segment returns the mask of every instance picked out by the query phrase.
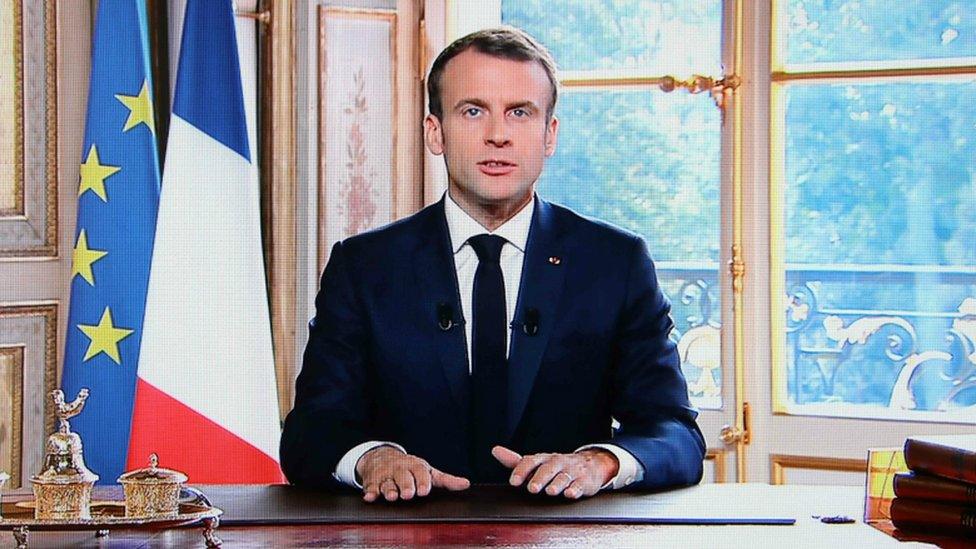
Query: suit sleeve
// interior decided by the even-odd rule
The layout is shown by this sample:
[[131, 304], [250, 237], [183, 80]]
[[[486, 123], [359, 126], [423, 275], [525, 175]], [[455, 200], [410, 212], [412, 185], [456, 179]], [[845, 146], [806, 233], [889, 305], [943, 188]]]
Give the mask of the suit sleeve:
[[699, 483], [702, 476], [705, 441], [695, 421], [697, 413], [689, 401], [686, 382], [682, 374], [676, 344], [668, 337], [674, 325], [670, 317], [670, 304], [660, 289], [653, 263], [643, 239], [635, 238], [625, 299], [618, 325], [614, 349], [611, 410], [621, 426], [607, 442], [622, 447], [637, 458], [644, 470], [643, 478], [629, 487], [648, 490]]
[[352, 284], [343, 243], [337, 243], [333, 248], [321, 281], [321, 286], [315, 301], [316, 313], [309, 325], [309, 339], [304, 353], [302, 370], [297, 380], [295, 406], [286, 419], [280, 445], [281, 467], [290, 482], [298, 485], [335, 488], [341, 485], [333, 476], [341, 457], [352, 448], [375, 437], [370, 436], [370, 398], [365, 355], [368, 343], [368, 328]]

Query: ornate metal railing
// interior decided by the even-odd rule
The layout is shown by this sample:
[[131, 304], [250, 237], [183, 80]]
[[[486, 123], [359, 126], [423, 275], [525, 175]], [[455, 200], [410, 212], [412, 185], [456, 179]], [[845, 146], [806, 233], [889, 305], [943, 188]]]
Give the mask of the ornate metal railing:
[[831, 265], [787, 267], [787, 292], [783, 319], [786, 323], [788, 394], [793, 404], [835, 403], [876, 405], [899, 411], [947, 411], [973, 407], [976, 401], [976, 270], [925, 266], [883, 266]]
[[[787, 294], [781, 320], [786, 326], [788, 396], [793, 404], [838, 404], [873, 405], [900, 411], [944, 411], [976, 406], [976, 269], [893, 265], [821, 265], [787, 267]], [[718, 265], [662, 262], [657, 266], [661, 284], [672, 303], [672, 314], [676, 327], [671, 337], [678, 345], [691, 396], [700, 404], [720, 403], [721, 371], [720, 341], [721, 305]], [[928, 306], [924, 309], [914, 306], [921, 302]]]
[[689, 383], [689, 394], [697, 407], [714, 408], [721, 406], [721, 381], [722, 377], [720, 348], [721, 310], [721, 300], [718, 264], [662, 262], [658, 264], [658, 274], [662, 287], [672, 303], [672, 317], [676, 325], [670, 337], [676, 342], [682, 363], [682, 368]]

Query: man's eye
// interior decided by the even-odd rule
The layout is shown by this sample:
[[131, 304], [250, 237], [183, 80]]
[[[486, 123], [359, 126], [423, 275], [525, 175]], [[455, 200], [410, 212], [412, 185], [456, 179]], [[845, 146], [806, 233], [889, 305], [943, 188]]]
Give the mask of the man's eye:
[[465, 109], [464, 108], [463, 114], [466, 116], [470, 117], [477, 116], [482, 111], [478, 108], [474, 107], [469, 107]]
[[519, 118], [528, 116], [529, 114], [527, 110], [521, 108], [517, 108], [512, 111], [512, 115]]

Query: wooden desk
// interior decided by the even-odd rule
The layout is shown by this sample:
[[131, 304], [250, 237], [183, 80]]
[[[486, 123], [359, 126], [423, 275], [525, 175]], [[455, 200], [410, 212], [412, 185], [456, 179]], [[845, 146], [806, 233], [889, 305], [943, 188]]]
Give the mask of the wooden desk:
[[[311, 546], [370, 547], [408, 546], [449, 547], [486, 545], [512, 547], [714, 547], [830, 547], [836, 549], [852, 547], [929, 547], [923, 544], [900, 543], [860, 521], [862, 514], [862, 489], [852, 487], [777, 486], [724, 484], [699, 486], [685, 493], [702, 504], [701, 516], [729, 516], [728, 508], [756, 505], [758, 497], [763, 508], [780, 510], [779, 514], [796, 518], [795, 525], [733, 525], [711, 526], [669, 525], [496, 523], [464, 522], [268, 525], [232, 525], [234, 517], [229, 515], [217, 532], [227, 547], [307, 547]], [[204, 547], [199, 527], [159, 532], [113, 530], [107, 538], [95, 538], [92, 533], [31, 533], [30, 547]], [[216, 505], [234, 509], [234, 500], [255, 487], [215, 487], [202, 487]], [[846, 515], [858, 520], [853, 524], [826, 524], [814, 519], [814, 515]], [[13, 547], [13, 539], [9, 532], [2, 532], [0, 547]], [[615, 494], [607, 493], [597, 498], [613, 498]]]

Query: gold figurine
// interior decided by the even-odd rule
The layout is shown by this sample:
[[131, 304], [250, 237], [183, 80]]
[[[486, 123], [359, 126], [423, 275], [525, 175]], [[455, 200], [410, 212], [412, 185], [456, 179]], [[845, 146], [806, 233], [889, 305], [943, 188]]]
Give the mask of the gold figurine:
[[90, 519], [90, 508], [92, 487], [99, 477], [84, 466], [82, 439], [70, 430], [69, 419], [81, 413], [89, 394], [88, 389], [83, 388], [72, 402], [66, 404], [64, 394], [61, 390], [52, 391], [50, 395], [54, 402], [56, 415], [59, 421], [59, 430], [48, 437], [43, 469], [41, 473], [32, 477], [31, 481], [36, 503], [35, 519]]

